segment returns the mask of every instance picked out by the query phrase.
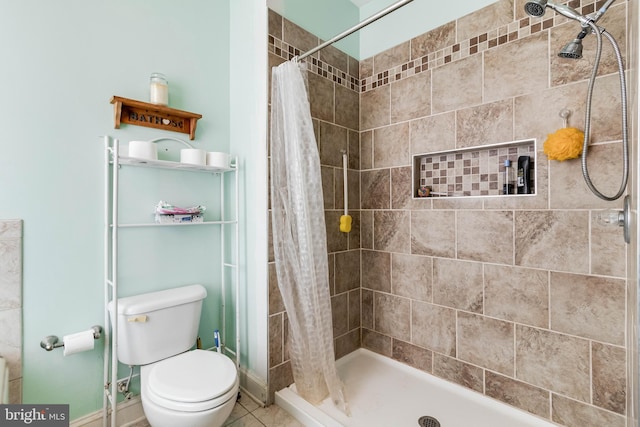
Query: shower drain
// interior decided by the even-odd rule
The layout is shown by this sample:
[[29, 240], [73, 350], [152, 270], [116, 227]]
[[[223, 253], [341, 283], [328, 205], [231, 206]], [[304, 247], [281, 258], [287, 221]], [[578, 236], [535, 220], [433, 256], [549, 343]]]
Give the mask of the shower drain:
[[423, 417], [418, 418], [418, 425], [421, 427], [440, 427], [440, 421], [439, 421], [432, 417], [426, 415]]
[[423, 416], [419, 418], [418, 423], [420, 427], [440, 427], [440, 423], [436, 418], [429, 416]]

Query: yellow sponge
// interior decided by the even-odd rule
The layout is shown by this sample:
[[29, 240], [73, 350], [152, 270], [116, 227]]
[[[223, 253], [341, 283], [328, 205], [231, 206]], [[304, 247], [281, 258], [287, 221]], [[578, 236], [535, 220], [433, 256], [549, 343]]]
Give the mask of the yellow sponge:
[[579, 157], [581, 155], [583, 146], [584, 134], [580, 129], [570, 127], [560, 129], [554, 133], [549, 135], [543, 146], [544, 152], [550, 160], [557, 160], [562, 161]]
[[352, 221], [352, 217], [349, 215], [342, 215], [340, 218], [340, 231], [345, 233], [349, 233], [351, 230]]

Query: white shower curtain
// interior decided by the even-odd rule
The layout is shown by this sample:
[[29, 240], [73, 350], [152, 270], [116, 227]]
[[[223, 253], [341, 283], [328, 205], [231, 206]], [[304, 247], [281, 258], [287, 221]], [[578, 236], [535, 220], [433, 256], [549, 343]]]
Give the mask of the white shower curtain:
[[307, 95], [306, 68], [303, 63], [288, 61], [272, 69], [271, 122], [271, 194], [273, 243], [278, 283], [289, 320], [290, 356], [294, 380], [299, 395], [317, 405], [329, 394], [336, 406], [348, 414], [344, 390], [335, 368], [331, 306], [329, 288], [326, 234], [320, 164]]

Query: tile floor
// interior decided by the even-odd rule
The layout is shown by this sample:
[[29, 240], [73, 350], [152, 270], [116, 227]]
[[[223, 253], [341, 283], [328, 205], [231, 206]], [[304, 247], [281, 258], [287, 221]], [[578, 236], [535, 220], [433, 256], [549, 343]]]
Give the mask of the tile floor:
[[281, 408], [275, 404], [268, 407], [261, 407], [254, 401], [247, 397], [241, 397], [230, 416], [224, 426], [225, 427], [305, 427], [303, 425]]
[[[224, 425], [224, 427], [305, 427], [301, 423], [275, 404], [264, 408], [260, 406], [250, 398], [242, 396], [236, 404], [229, 418]], [[130, 427], [149, 427], [149, 424], [145, 421], [136, 423]]]

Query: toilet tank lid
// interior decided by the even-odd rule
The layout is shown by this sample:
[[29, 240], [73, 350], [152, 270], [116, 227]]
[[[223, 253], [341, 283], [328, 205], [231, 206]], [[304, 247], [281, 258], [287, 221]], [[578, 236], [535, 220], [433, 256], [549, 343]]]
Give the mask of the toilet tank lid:
[[[201, 284], [195, 284], [186, 286], [132, 296], [118, 299], [118, 313], [122, 315], [130, 315], [141, 314], [174, 306], [190, 303], [204, 299], [207, 295], [206, 289]], [[109, 311], [112, 312], [113, 302], [109, 303]]]

